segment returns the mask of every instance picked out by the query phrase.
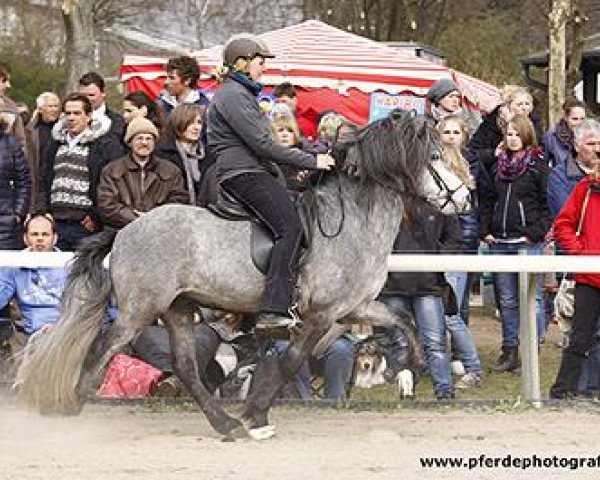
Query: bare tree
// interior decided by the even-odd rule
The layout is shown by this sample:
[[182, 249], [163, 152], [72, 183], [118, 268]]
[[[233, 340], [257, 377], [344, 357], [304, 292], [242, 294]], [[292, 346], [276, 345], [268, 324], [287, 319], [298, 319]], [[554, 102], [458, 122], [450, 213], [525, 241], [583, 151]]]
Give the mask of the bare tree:
[[584, 35], [585, 25], [588, 19], [579, 0], [572, 0], [572, 8], [570, 13], [570, 17], [572, 26], [571, 33], [572, 33], [571, 44], [568, 66], [567, 65], [565, 88], [567, 92], [572, 92], [579, 79], [584, 43]]
[[63, 0], [61, 8], [65, 29], [65, 40], [67, 75], [67, 81], [66, 85], [67, 91], [71, 91], [75, 90], [78, 80], [82, 73], [91, 70], [94, 64], [94, 46], [93, 9], [93, 0]]

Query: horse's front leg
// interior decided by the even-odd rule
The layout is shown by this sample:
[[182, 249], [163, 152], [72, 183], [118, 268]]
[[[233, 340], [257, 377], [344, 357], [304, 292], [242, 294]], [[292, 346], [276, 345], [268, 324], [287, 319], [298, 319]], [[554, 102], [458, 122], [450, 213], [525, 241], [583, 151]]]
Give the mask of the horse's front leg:
[[287, 379], [292, 378], [328, 328], [325, 326], [316, 326], [310, 321], [305, 321], [304, 326], [298, 336], [292, 340], [288, 348], [282, 356], [270, 355], [264, 355], [259, 361], [254, 372], [251, 386], [242, 417], [248, 422], [248, 430], [251, 436], [258, 438], [272, 436], [275, 428], [268, 426], [268, 411], [274, 400]]
[[213, 428], [219, 433], [226, 435], [233, 433], [237, 435], [244, 430], [240, 421], [226, 414], [203, 384], [200, 378], [198, 367], [196, 351], [196, 340], [192, 323], [193, 317], [193, 305], [182, 297], [178, 297], [163, 316], [163, 320], [169, 332], [170, 343], [174, 361], [174, 372], [179, 378], [197, 402]]

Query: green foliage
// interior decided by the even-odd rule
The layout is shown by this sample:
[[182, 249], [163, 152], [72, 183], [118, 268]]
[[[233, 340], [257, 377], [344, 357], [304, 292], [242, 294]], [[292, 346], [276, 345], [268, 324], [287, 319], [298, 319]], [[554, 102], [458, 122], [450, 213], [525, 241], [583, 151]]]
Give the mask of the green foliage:
[[8, 93], [13, 100], [25, 102], [32, 110], [35, 106], [35, 100], [38, 95], [45, 91], [52, 91], [57, 93], [61, 93], [64, 87], [66, 80], [66, 72], [64, 68], [55, 66], [45, 62], [42, 58], [29, 55], [25, 56], [21, 55], [14, 47], [0, 44], [0, 59], [4, 62], [8, 64], [11, 70], [11, 83], [12, 87]]
[[520, 26], [509, 18], [508, 14], [500, 14], [496, 11], [483, 16], [473, 17], [450, 24], [440, 36], [436, 46], [446, 54], [449, 66], [463, 72], [497, 85], [512, 83], [523, 84], [523, 78], [518, 61], [519, 57], [528, 53], [527, 47], [518, 40], [518, 30]]

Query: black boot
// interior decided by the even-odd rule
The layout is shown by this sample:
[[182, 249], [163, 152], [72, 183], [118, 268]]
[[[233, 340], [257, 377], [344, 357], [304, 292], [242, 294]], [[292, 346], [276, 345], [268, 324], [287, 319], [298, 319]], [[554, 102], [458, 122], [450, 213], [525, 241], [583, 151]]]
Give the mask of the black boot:
[[520, 362], [518, 356], [518, 346], [503, 346], [501, 355], [495, 363], [490, 366], [491, 370], [497, 372], [502, 372], [513, 371], [520, 367]]

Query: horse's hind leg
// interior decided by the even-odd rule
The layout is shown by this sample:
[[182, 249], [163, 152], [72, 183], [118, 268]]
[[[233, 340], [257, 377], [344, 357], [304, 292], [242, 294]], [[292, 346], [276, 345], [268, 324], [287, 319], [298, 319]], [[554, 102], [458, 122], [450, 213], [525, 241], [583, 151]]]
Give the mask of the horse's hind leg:
[[222, 434], [228, 434], [237, 429], [242, 430], [242, 423], [226, 414], [203, 384], [199, 375], [196, 352], [196, 343], [192, 321], [193, 317], [193, 306], [184, 296], [178, 296], [163, 317], [164, 321], [169, 332], [171, 348], [174, 360], [174, 371], [197, 402], [207, 417], [210, 424], [216, 431]]
[[82, 399], [88, 394], [94, 393], [100, 386], [107, 366], [115, 354], [122, 352], [132, 339], [140, 332], [143, 327], [156, 319], [156, 312], [148, 307], [144, 311], [141, 307], [141, 302], [130, 301], [120, 312], [118, 317], [110, 327], [105, 340], [100, 333], [89, 352], [84, 364], [78, 387]]

